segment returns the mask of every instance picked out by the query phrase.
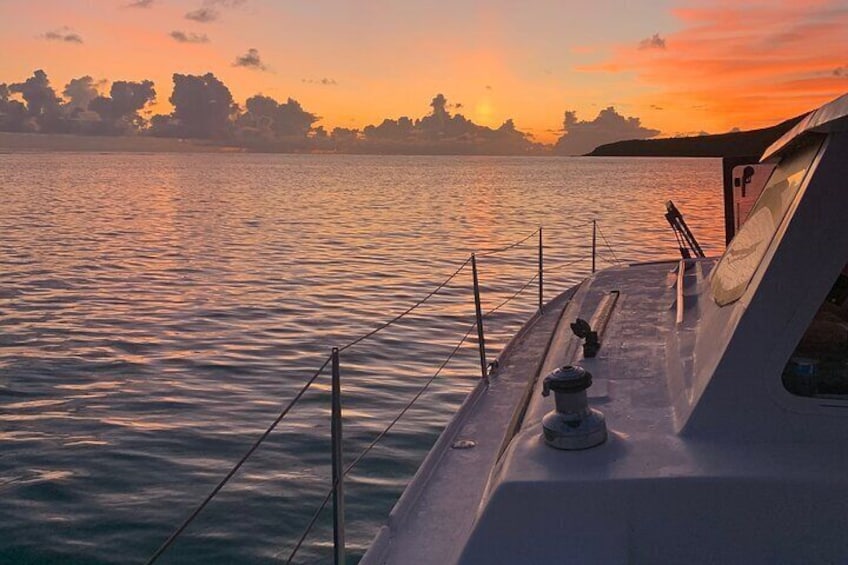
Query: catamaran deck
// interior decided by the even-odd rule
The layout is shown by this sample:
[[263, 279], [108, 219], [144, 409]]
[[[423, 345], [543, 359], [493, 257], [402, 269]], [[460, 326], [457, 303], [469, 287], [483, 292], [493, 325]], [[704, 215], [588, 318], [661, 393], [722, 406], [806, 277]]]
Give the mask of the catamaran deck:
[[[517, 406], [530, 401], [520, 434], [536, 437], [541, 445], [541, 416], [553, 406], [551, 400], [533, 401], [540, 393], [538, 377], [561, 365], [578, 362], [595, 375], [595, 383], [588, 391], [591, 403], [610, 408], [609, 390], [637, 387], [640, 398], [655, 394], [657, 400], [650, 402], [659, 413], [643, 419], [647, 427], [656, 427], [654, 416], [661, 420], [670, 420], [664, 380], [651, 387], [644, 384], [665, 371], [665, 339], [662, 334], [670, 316], [674, 316], [673, 260], [665, 263], [611, 269], [600, 272], [547, 305], [543, 314], [533, 320], [503, 353], [498, 370], [487, 387], [482, 384], [471, 394], [398, 503], [362, 563], [399, 563], [408, 562], [441, 564], [456, 562], [468, 541], [490, 478], [489, 472], [501, 456], [504, 440], [509, 439]], [[596, 360], [582, 360], [580, 341], [568, 327], [578, 316], [589, 321], [602, 299], [612, 290], [620, 291], [620, 297], [613, 311], [614, 322], [602, 337], [602, 347]], [[453, 449], [452, 444], [474, 441], [474, 448]], [[566, 457], [570, 454], [550, 449], [552, 457]], [[611, 412], [608, 417], [614, 430], [616, 417]], [[530, 399], [521, 399], [526, 390]], [[627, 412], [627, 406], [622, 405], [621, 412]]]
[[[561, 296], [508, 347], [489, 387], [480, 386], [467, 401], [397, 505], [362, 563], [478, 563], [549, 562], [558, 555], [580, 563], [665, 562], [747, 562], [827, 562], [835, 555], [848, 556], [848, 537], [837, 543], [827, 538], [817, 554], [808, 552], [819, 534], [815, 523], [802, 517], [814, 512], [820, 519], [838, 521], [848, 514], [848, 498], [834, 494], [844, 492], [848, 454], [836, 449], [823, 456], [820, 444], [752, 442], [736, 437], [682, 435], [672, 399], [691, 366], [690, 325], [697, 323], [697, 304], [684, 304], [682, 321], [678, 322], [676, 261], [636, 265], [602, 271], [583, 282], [572, 296]], [[588, 393], [590, 405], [604, 412], [610, 436], [602, 446], [580, 451], [562, 451], [547, 446], [542, 439], [542, 416], [553, 408], [552, 399], [541, 397], [541, 376], [564, 364], [579, 364], [595, 375]], [[619, 292], [597, 358], [583, 359], [581, 344], [568, 325], [578, 317], [590, 320], [612, 290]], [[685, 273], [682, 297], [703, 284], [712, 262], [705, 261]], [[513, 437], [514, 414], [530, 381], [532, 389], [519, 427]], [[473, 441], [476, 446], [457, 450], [452, 444]], [[782, 523], [788, 534], [774, 535]], [[728, 511], [737, 503], [739, 512]]]

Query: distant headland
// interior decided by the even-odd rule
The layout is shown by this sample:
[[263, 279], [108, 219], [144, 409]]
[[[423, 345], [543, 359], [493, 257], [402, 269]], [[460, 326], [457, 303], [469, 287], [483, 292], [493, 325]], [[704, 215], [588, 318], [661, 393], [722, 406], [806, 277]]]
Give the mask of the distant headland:
[[589, 153], [588, 156], [635, 156], [658, 157], [725, 157], [759, 155], [770, 145], [800, 121], [803, 116], [797, 116], [771, 127], [747, 131], [690, 137], [629, 140], [614, 142], [599, 146]]

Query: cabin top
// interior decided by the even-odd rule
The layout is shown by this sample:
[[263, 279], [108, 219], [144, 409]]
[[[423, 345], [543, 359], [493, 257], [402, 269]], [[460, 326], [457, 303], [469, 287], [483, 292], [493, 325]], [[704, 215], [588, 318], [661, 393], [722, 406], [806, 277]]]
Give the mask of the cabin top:
[[[680, 431], [701, 436], [730, 433], [764, 441], [803, 439], [811, 434], [818, 438], [848, 434], [846, 426], [826, 426], [814, 433], [810, 424], [817, 418], [836, 412], [848, 414], [848, 295], [848, 280], [843, 273], [848, 262], [848, 230], [844, 228], [848, 210], [848, 94], [811, 113], [767, 151], [763, 159], [775, 165], [760, 196], [711, 273], [692, 295], [696, 304], [687, 314], [688, 332], [677, 332], [681, 362], [670, 365], [669, 377], [677, 422]], [[783, 431], [773, 424], [787, 413], [806, 413], [805, 425]]]

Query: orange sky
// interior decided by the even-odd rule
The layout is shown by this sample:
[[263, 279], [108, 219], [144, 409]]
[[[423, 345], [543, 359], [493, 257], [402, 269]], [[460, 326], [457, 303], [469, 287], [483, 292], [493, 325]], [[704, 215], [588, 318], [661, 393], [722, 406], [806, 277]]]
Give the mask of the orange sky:
[[[173, 72], [200, 74], [211, 71], [225, 82], [239, 103], [258, 92], [283, 100], [291, 96], [322, 119], [320, 126], [360, 127], [400, 116], [420, 117], [429, 111], [429, 100], [439, 92], [462, 107], [454, 110], [481, 124], [496, 127], [510, 117], [518, 128], [550, 143], [560, 134], [564, 110], [576, 110], [580, 120], [592, 120], [607, 105], [669, 135], [707, 131], [712, 133], [766, 126], [802, 112], [848, 91], [848, 1], [722, 2], [603, 0], [576, 3], [552, 0], [421, 2], [317, 0], [292, 4], [271, 0], [150, 0], [145, 7], [128, 7], [132, 0], [0, 0], [0, 82], [21, 82], [36, 69], [44, 68], [58, 92], [70, 79], [88, 74], [99, 80], [155, 80], [161, 111], [166, 111]], [[235, 59], [255, 48], [265, 69], [234, 66]], [[200, 43], [177, 42], [169, 35], [176, 30], [208, 41]], [[187, 14], [203, 9], [209, 21], [186, 18]]]

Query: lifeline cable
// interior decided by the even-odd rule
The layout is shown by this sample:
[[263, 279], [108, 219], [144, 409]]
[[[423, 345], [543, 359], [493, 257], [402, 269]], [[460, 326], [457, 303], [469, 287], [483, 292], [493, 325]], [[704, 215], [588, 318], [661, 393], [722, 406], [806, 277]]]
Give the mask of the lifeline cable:
[[[145, 565], [151, 565], [165, 552], [226, 484], [276, 427], [323, 371], [331, 360], [329, 356], [266, 430], [204, 500], [147, 561]], [[471, 326], [457, 345], [433, 375], [399, 414], [345, 470], [345, 475], [383, 438], [420, 397], [458, 351], [476, 326], [476, 322]], [[470, 256], [446, 279], [423, 298], [398, 315], [369, 332], [339, 348], [339, 352], [349, 349], [392, 325], [426, 302], [443, 288], [461, 272], [471, 260]], [[325, 507], [332, 493], [332, 489], [309, 524], [289, 558], [290, 562], [315, 523], [320, 513]], [[505, 305], [516, 298], [538, 277], [538, 272], [515, 293], [483, 316], [487, 317], [496, 312]], [[528, 240], [539, 232], [539, 228], [524, 238], [505, 247], [481, 253], [478, 256], [490, 256], [514, 248]], [[602, 232], [601, 234], [614, 257], [614, 253]], [[553, 268], [559, 268], [578, 261], [573, 261]]]
[[429, 300], [433, 296], [444, 287], [464, 269], [471, 260], [470, 255], [449, 277], [423, 298], [408, 308], [403, 312], [390, 320], [380, 325], [373, 330], [355, 339], [342, 347], [338, 348], [340, 353], [350, 348], [371, 337], [395, 323]]
[[515, 299], [529, 287], [538, 277], [538, 273], [537, 273], [515, 293], [506, 299], [497, 306], [486, 312], [483, 316], [485, 319], [499, 310], [508, 303]]
[[[179, 535], [183, 532], [225, 485], [267, 437], [311, 385], [320, 374], [332, 358], [328, 357], [316, 373], [310, 379], [257, 441], [195, 510], [171, 535], [163, 544], [147, 561], [145, 565], [152, 565], [174, 542]], [[390, 326], [423, 304], [442, 289], [462, 271], [470, 261], [470, 256], [445, 280], [423, 298], [392, 319], [382, 324], [370, 332], [352, 341], [343, 347], [339, 348], [340, 352], [356, 345]]]
[[[423, 394], [459, 350], [476, 326], [476, 321], [469, 328], [458, 343], [432, 376], [428, 379], [415, 395], [385, 429], [379, 433], [361, 453], [345, 468], [344, 477], [348, 474], [394, 426]], [[333, 481], [333, 485], [312, 518], [296, 544], [286, 563], [291, 563], [295, 555], [316, 523], [320, 514], [326, 507], [336, 487], [336, 481]]]
[[[428, 388], [459, 350], [476, 326], [476, 321], [469, 328], [455, 347], [433, 375], [425, 383], [418, 392], [384, 430], [373, 439], [370, 443], [359, 455], [356, 459], [347, 466], [344, 472], [345, 476], [380, 442]], [[298, 540], [286, 563], [290, 563], [316, 523], [321, 513], [326, 507], [337, 485], [335, 480], [332, 487], [326, 495]], [[534, 275], [521, 289], [495, 307], [485, 313], [483, 317], [487, 317], [496, 312], [505, 305], [515, 299], [535, 281], [538, 275]]]
[[571, 266], [582, 261], [587, 260], [584, 258], [579, 258], [559, 264], [552, 267], [546, 267], [545, 270], [547, 272], [557, 270], [569, 266]]
[[606, 245], [613, 257], [613, 258], [617, 264], [620, 264], [621, 262], [617, 257], [614, 251], [610, 245], [606, 237], [600, 227], [600, 225], [598, 225], [598, 231], [602, 237]]
[[494, 249], [486, 251], [481, 251], [476, 253], [476, 257], [484, 257], [493, 255], [507, 251], [520, 245], [528, 240], [534, 236], [539, 233], [539, 229], [537, 229], [527, 236], [520, 240], [501, 248]]
[[171, 546], [176, 539], [193, 521], [234, 475], [260, 445], [269, 435], [325, 369], [332, 357], [328, 356], [321, 366], [303, 386], [272, 423], [228, 473], [218, 484], [204, 500], [189, 516], [169, 537], [147, 561], [145, 565], [151, 565]]

